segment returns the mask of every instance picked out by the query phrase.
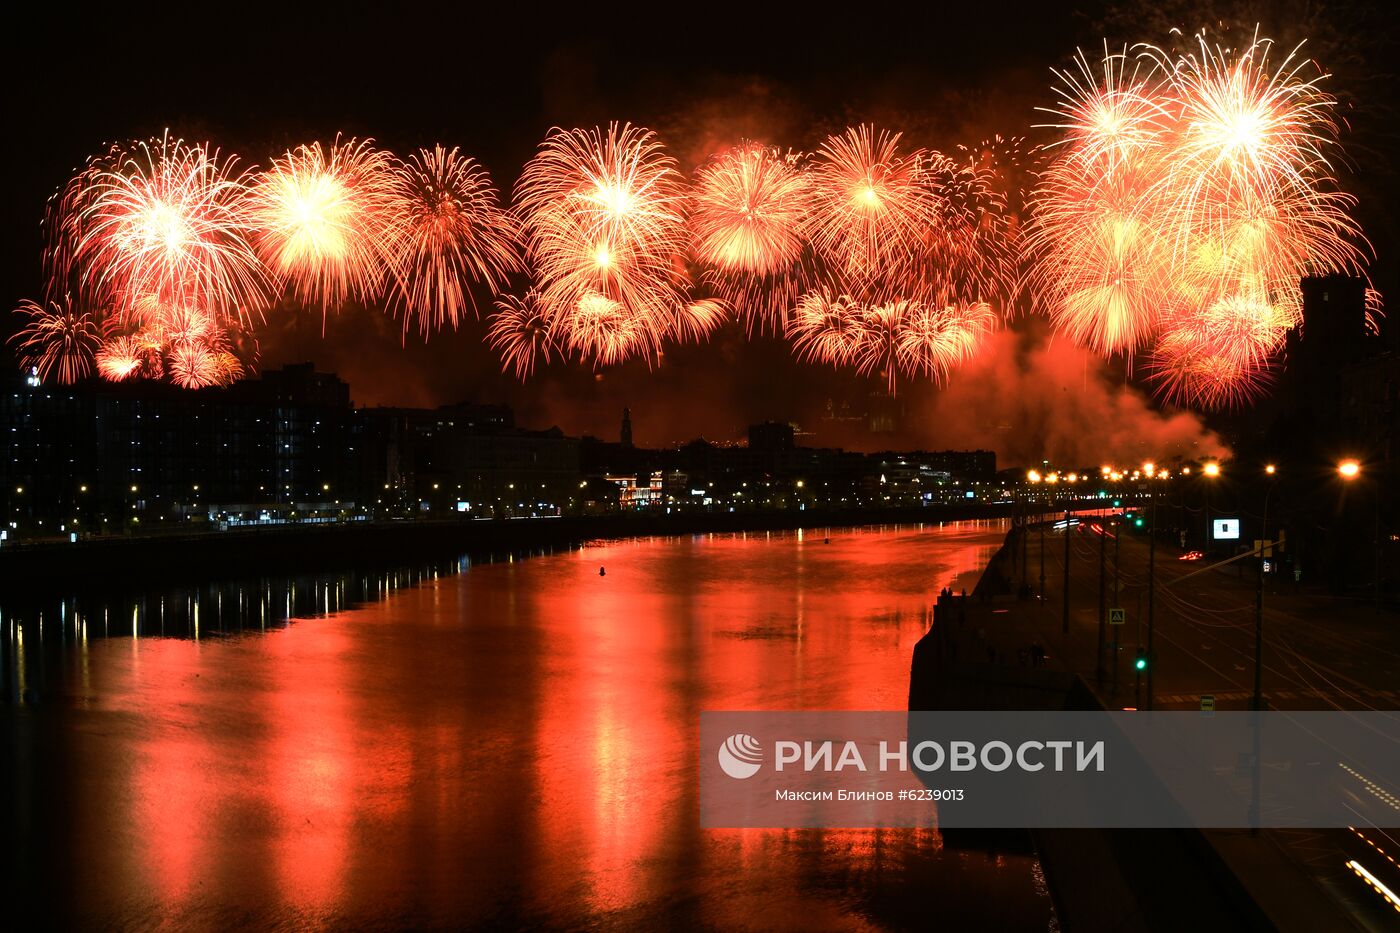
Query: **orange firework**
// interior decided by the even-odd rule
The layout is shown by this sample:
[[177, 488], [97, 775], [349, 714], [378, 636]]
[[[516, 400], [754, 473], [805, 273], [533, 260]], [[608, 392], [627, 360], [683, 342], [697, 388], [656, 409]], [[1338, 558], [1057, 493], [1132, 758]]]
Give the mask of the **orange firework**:
[[859, 306], [848, 295], [837, 296], [819, 289], [804, 295], [800, 298], [788, 323], [787, 336], [794, 341], [794, 348], [799, 356], [811, 361], [837, 366], [847, 365], [852, 361], [860, 336], [858, 316], [860, 312]]
[[1234, 56], [1200, 40], [1200, 54], [1175, 57], [1143, 46], [1139, 70], [1130, 71], [1127, 54], [1105, 56], [1103, 83], [1095, 83], [1081, 57], [1083, 80], [1066, 73], [1060, 124], [1065, 136], [1036, 196], [1037, 214], [1031, 239], [1040, 297], [1063, 332], [1104, 353], [1133, 353], [1155, 340], [1150, 365], [1163, 393], [1174, 400], [1212, 407], [1237, 403], [1260, 389], [1285, 331], [1299, 320], [1299, 280], [1304, 274], [1361, 272], [1363, 237], [1348, 212], [1353, 199], [1337, 190], [1327, 166], [1338, 133], [1329, 113], [1335, 101], [1302, 75], [1304, 64], [1290, 55], [1277, 70], [1268, 69], [1269, 41], [1258, 41]]
[[863, 125], [827, 139], [818, 150], [812, 171], [812, 210], [806, 232], [839, 288], [867, 301], [907, 296], [905, 287], [917, 274], [929, 233], [937, 222], [937, 201], [923, 173], [925, 154], [922, 150], [902, 155], [898, 146], [900, 136]]
[[961, 306], [938, 307], [923, 305], [906, 306], [902, 311], [896, 348], [896, 359], [901, 369], [912, 376], [925, 376], [941, 382], [956, 368], [971, 357], [997, 326], [998, 317], [987, 302], [974, 302]]
[[217, 150], [164, 137], [158, 141], [136, 144], [129, 150], [116, 146], [76, 176], [56, 202], [49, 260], [54, 276], [53, 288], [65, 287], [76, 279], [83, 290], [127, 313], [136, 299], [154, 295], [163, 301], [207, 303], [218, 307], [222, 314], [246, 318], [260, 313], [266, 301], [267, 277], [249, 242], [243, 206], [247, 176], [236, 170], [236, 157], [221, 159]]
[[395, 269], [394, 307], [403, 307], [406, 328], [410, 318], [415, 318], [425, 338], [431, 327], [457, 326], [469, 305], [476, 314], [470, 286], [479, 283], [495, 294], [509, 275], [522, 269], [516, 245], [517, 233], [513, 217], [500, 207], [498, 195], [485, 169], [473, 160], [441, 146], [419, 151], [397, 166], [392, 179], [397, 227], [402, 233]]
[[697, 172], [690, 224], [694, 235], [694, 254], [707, 268], [707, 277], [725, 302], [741, 314], [748, 325], [770, 325], [780, 333], [799, 278], [797, 266], [805, 247], [804, 228], [811, 210], [810, 183], [796, 156], [756, 143], [743, 143], [715, 157]]
[[539, 299], [565, 347], [594, 362], [605, 365], [636, 355], [655, 355], [665, 339], [683, 335], [683, 314], [687, 306], [683, 260], [686, 242], [683, 209], [686, 189], [673, 161], [650, 130], [613, 124], [607, 129], [554, 131], [525, 169], [517, 186], [516, 203], [524, 222], [527, 251], [538, 286]]
[[523, 381], [532, 374], [537, 361], [550, 362], [551, 353], [559, 349], [553, 321], [540, 303], [538, 292], [532, 290], [522, 299], [507, 295], [496, 302], [497, 312], [491, 315], [488, 337], [492, 349], [501, 354], [503, 362], [502, 370], [514, 369], [516, 376]]
[[890, 393], [895, 394], [898, 374], [942, 380], [955, 368], [967, 359], [996, 327], [998, 317], [986, 302], [941, 308], [903, 299], [872, 306], [856, 304], [847, 296], [836, 298], [816, 292], [804, 296], [799, 302], [788, 331], [799, 353], [811, 360], [839, 366], [850, 365], [863, 375], [878, 373], [885, 376]]
[[119, 336], [103, 342], [96, 354], [96, 368], [99, 375], [110, 381], [123, 381], [138, 376], [142, 371], [144, 351], [138, 340], [131, 336]]
[[395, 214], [393, 162], [389, 154], [374, 147], [372, 140], [337, 141], [325, 149], [318, 143], [303, 145], [274, 161], [251, 188], [247, 204], [258, 252], [272, 272], [289, 284], [298, 299], [327, 313], [352, 298], [369, 303], [378, 295], [386, 274], [399, 252], [402, 233]]
[[10, 342], [16, 344], [18, 361], [22, 368], [35, 370], [42, 381], [51, 377], [59, 383], [70, 384], [83, 378], [91, 372], [100, 337], [99, 327], [94, 316], [73, 306], [69, 298], [62, 301], [43, 304], [28, 300], [21, 301], [15, 312], [27, 318], [26, 324], [10, 338]]
[[1036, 217], [1029, 237], [1031, 250], [1047, 258], [1039, 265], [1039, 300], [1048, 305], [1054, 323], [1078, 341], [1102, 353], [1134, 352], [1149, 338], [1159, 321], [1171, 256], [1146, 194], [1160, 173], [1170, 126], [1170, 100], [1162, 94], [1163, 79], [1153, 68], [1142, 69], [1124, 53], [1104, 53], [1102, 83], [1096, 83], [1090, 64], [1082, 54], [1077, 58], [1078, 72], [1062, 71], [1061, 107], [1051, 112], [1063, 122], [1052, 124], [1065, 135], [1036, 195]]

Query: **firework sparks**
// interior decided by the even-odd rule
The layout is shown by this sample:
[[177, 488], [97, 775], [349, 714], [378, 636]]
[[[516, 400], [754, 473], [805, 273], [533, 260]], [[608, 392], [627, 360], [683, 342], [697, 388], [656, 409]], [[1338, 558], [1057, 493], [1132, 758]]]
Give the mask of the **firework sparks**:
[[510, 274], [523, 269], [516, 245], [518, 235], [513, 217], [503, 209], [487, 172], [473, 160], [441, 146], [419, 151], [397, 166], [392, 179], [398, 228], [403, 232], [396, 266], [393, 305], [405, 311], [405, 328], [412, 317], [426, 337], [430, 327], [457, 326], [469, 306], [476, 313], [470, 286], [479, 283], [495, 294]]
[[707, 267], [707, 277], [726, 303], [737, 310], [749, 325], [770, 326], [780, 333], [788, 307], [799, 286], [800, 275], [796, 267], [806, 246], [804, 230], [810, 210], [810, 179], [802, 171], [798, 157], [759, 144], [744, 143], [719, 155], [697, 173], [690, 224], [694, 235], [694, 254]]
[[1035, 197], [1036, 215], [1030, 240], [1040, 293], [1060, 331], [1100, 352], [1133, 354], [1150, 346], [1151, 373], [1168, 399], [1210, 407], [1235, 404], [1260, 390], [1286, 329], [1299, 321], [1299, 279], [1306, 274], [1361, 272], [1363, 238], [1347, 211], [1353, 200], [1337, 190], [1327, 162], [1338, 132], [1329, 114], [1335, 101], [1302, 75], [1304, 63], [1289, 55], [1278, 69], [1269, 69], [1270, 42], [1261, 39], [1234, 56], [1199, 40], [1200, 53], [1175, 57], [1146, 46], [1138, 56], [1105, 54], [1101, 81], [1081, 56], [1078, 73], [1063, 73], [1058, 127], [1065, 135]]
[[[898, 145], [901, 136], [863, 125], [827, 139], [819, 149], [812, 172], [813, 208], [807, 234], [841, 289], [867, 301], [903, 297], [904, 286], [916, 280], [928, 233], [937, 221], [937, 202], [923, 174], [923, 150], [901, 155]], [[889, 294], [892, 283], [897, 294]]]
[[681, 176], [653, 133], [638, 127], [612, 125], [607, 129], [554, 131], [525, 169], [517, 187], [516, 204], [524, 220], [527, 250], [538, 284], [538, 301], [544, 305], [565, 347], [598, 364], [607, 365], [638, 354], [654, 355], [666, 338], [679, 335], [680, 316], [687, 306], [682, 262], [687, 241], [682, 208], [686, 192]]
[[143, 365], [144, 350], [137, 338], [130, 336], [118, 336], [103, 342], [96, 354], [96, 369], [100, 376], [110, 381], [123, 381], [140, 375]]
[[497, 312], [491, 315], [488, 337], [491, 348], [502, 356], [504, 370], [513, 369], [517, 377], [523, 381], [531, 375], [538, 361], [549, 364], [552, 352], [559, 350], [554, 323], [542, 307], [537, 292], [532, 289], [523, 299], [505, 295], [496, 302]]
[[326, 313], [352, 298], [367, 302], [375, 299], [398, 253], [401, 233], [393, 208], [395, 176], [390, 154], [373, 146], [372, 140], [337, 141], [325, 149], [318, 143], [304, 145], [278, 159], [252, 184], [247, 203], [257, 249], [267, 266], [284, 282], [289, 282], [297, 299]]
[[95, 354], [100, 342], [100, 330], [93, 314], [76, 308], [68, 298], [62, 301], [43, 304], [28, 300], [21, 301], [15, 312], [27, 318], [26, 324], [9, 339], [17, 346], [17, 355], [21, 367], [35, 370], [42, 380], [53, 379], [60, 383], [71, 384], [87, 376], [92, 370]]
[[266, 301], [267, 277], [247, 238], [247, 224], [243, 209], [247, 175], [236, 170], [237, 157], [221, 158], [217, 150], [165, 138], [135, 145], [129, 150], [116, 146], [73, 178], [56, 204], [55, 242], [50, 246], [50, 264], [55, 270], [55, 287], [66, 286], [76, 276], [81, 286], [125, 314], [136, 300], [152, 295], [163, 301], [204, 303], [216, 306], [226, 315], [247, 318], [260, 313]]
[[851, 365], [861, 374], [881, 374], [886, 378], [889, 391], [894, 395], [899, 373], [911, 378], [924, 377], [941, 381], [973, 354], [997, 325], [998, 317], [989, 304], [981, 301], [960, 307], [938, 307], [902, 300], [871, 306], [860, 305], [846, 296], [835, 298], [819, 293], [809, 293], [800, 300], [788, 332], [800, 354], [810, 360], [838, 366]]

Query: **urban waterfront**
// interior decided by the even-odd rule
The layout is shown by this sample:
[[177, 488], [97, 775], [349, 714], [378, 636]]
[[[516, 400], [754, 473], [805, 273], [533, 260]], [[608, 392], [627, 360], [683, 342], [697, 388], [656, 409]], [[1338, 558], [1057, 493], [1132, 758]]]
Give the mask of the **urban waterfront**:
[[1010, 929], [1057, 928], [1044, 880], [1028, 846], [948, 845], [937, 830], [702, 830], [698, 823], [698, 714], [713, 709], [906, 709], [912, 648], [926, 630], [939, 589], [970, 587], [1006, 532], [1001, 521], [941, 525], [636, 539], [489, 563], [450, 562], [408, 570], [227, 583], [148, 594], [87, 594], [56, 604], [0, 605], [15, 633], [6, 676], [18, 702], [6, 711], [6, 768], [16, 776], [10, 814], [20, 859], [6, 874], [49, 919], [100, 927], [490, 926], [871, 929], [939, 924]]

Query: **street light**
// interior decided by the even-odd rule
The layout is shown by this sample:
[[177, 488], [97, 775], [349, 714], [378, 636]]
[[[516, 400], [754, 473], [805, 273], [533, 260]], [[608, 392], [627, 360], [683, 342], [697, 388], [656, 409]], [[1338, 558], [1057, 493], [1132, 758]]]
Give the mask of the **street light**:
[[1354, 459], [1347, 459], [1342, 461], [1338, 464], [1337, 471], [1342, 478], [1349, 481], [1358, 477], [1361, 471], [1361, 467], [1358, 461]]
[[[1205, 502], [1204, 506], [1205, 520], [1205, 550], [1209, 553], [1212, 539], [1212, 533], [1210, 503], [1210, 487], [1208, 484], [1205, 489]], [[1202, 469], [1203, 475], [1208, 479], [1218, 478], [1220, 474], [1220, 467], [1217, 461], [1206, 462]]]
[[[1254, 685], [1252, 708], [1256, 711], [1263, 710], [1262, 687], [1262, 605], [1264, 589], [1264, 552], [1268, 542], [1267, 524], [1269, 503], [1276, 480], [1270, 480], [1264, 503], [1258, 552], [1258, 576], [1256, 594], [1256, 635]], [[1265, 468], [1265, 473], [1273, 477], [1276, 473], [1275, 467], [1271, 464]]]

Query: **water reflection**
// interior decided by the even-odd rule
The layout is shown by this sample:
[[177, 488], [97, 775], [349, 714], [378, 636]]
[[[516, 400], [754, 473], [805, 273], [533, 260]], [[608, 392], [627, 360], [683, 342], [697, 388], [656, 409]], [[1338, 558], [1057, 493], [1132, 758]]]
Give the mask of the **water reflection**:
[[[610, 542], [532, 559], [390, 574], [357, 574], [209, 588], [152, 603], [154, 595], [73, 599], [37, 654], [11, 663], [17, 677], [42, 678], [31, 703], [8, 714], [6, 747], [17, 769], [18, 875], [63, 919], [97, 925], [562, 926], [849, 929], [930, 925], [1046, 929], [1053, 919], [1033, 858], [950, 848], [936, 830], [703, 831], [698, 828], [698, 720], [701, 709], [903, 709], [910, 655], [938, 588], [964, 585], [1000, 540], [996, 525], [968, 524], [815, 534], [758, 534]], [[10, 608], [15, 647], [40, 625], [35, 611]], [[139, 597], [135, 636], [95, 620], [126, 615]], [[150, 625], [183, 638], [151, 638]]]

